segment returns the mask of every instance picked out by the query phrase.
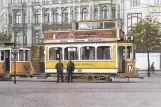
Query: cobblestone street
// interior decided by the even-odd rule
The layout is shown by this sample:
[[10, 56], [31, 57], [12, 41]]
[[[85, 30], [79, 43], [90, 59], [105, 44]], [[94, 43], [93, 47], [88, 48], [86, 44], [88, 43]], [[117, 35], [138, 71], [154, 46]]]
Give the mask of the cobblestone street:
[[24, 78], [17, 78], [17, 84], [14, 84], [13, 81], [0, 81], [0, 102], [1, 106], [0, 107], [160, 107], [161, 105], [161, 75], [151, 75], [150, 79], [149, 77], [144, 77], [144, 79], [130, 79], [130, 83], [127, 83], [127, 79], [116, 79], [111, 83], [59, 83], [55, 83], [54, 79], [50, 78], [49, 78], [45, 80], [38, 80], [35, 78], [30, 79], [28, 78], [22, 79]]

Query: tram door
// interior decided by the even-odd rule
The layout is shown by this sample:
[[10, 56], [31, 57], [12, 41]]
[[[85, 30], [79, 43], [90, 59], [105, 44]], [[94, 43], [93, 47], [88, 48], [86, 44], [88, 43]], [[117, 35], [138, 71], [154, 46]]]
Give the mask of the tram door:
[[10, 73], [10, 50], [3, 50], [5, 51], [1, 51], [1, 56], [3, 53], [4, 63], [4, 71], [6, 74]]
[[123, 46], [119, 46], [118, 49], [118, 69], [119, 67], [118, 71], [119, 69], [118, 73], [119, 72], [125, 73], [125, 69], [126, 71], [125, 66], [126, 68], [125, 61], [125, 47]]

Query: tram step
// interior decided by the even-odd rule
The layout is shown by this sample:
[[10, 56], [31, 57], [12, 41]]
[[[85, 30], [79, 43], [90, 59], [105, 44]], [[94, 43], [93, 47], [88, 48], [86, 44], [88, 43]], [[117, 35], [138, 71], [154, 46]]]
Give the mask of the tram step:
[[43, 73], [42, 73], [38, 75], [37, 78], [38, 79], [46, 79], [47, 78], [47, 74]]
[[8, 80], [12, 79], [10, 74], [6, 74], [3, 76], [3, 80]]

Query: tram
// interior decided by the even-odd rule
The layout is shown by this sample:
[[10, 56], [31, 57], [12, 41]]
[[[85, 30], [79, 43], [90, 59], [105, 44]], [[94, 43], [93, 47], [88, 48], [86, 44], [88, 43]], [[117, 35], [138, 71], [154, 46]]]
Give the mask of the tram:
[[65, 68], [63, 72], [66, 73], [67, 71], [66, 69], [69, 58], [70, 59], [74, 62], [75, 66], [74, 77], [75, 79], [96, 80], [106, 80], [112, 77], [113, 76], [117, 76], [122, 75], [126, 78], [134, 77], [138, 77], [135, 68], [135, 45], [133, 41], [133, 38], [126, 38], [123, 33], [120, 19], [112, 19], [110, 20], [90, 20], [82, 21], [78, 22], [78, 25], [76, 30], [63, 31], [45, 31], [44, 34], [44, 45], [45, 51], [44, 49], [45, 61], [45, 73], [50, 74], [55, 74], [56, 72], [55, 66], [58, 61], [58, 59], [61, 59], [63, 63]]
[[[14, 43], [0, 43], [0, 57], [1, 55], [0, 60], [0, 78], [2, 79], [6, 77], [6, 78], [10, 78], [10, 77], [15, 75], [16, 73], [16, 76], [28, 76], [36, 73], [36, 72], [32, 66], [31, 59], [30, 49], [28, 48], [19, 47], [15, 47], [15, 50], [14, 47]], [[15, 71], [17, 72], [14, 72]]]

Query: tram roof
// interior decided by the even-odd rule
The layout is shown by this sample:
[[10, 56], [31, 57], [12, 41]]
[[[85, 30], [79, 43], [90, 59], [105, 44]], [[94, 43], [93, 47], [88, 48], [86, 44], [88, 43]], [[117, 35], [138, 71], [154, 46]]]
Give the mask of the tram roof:
[[63, 42], [65, 43], [61, 42], [49, 42], [51, 41], [43, 43], [42, 42], [41, 46], [46, 45], [59, 44], [81, 44], [86, 43], [84, 44], [93, 43], [119, 43], [121, 46], [121, 44], [124, 45], [134, 44], [134, 42], [132, 41], [110, 41], [96, 42]]

